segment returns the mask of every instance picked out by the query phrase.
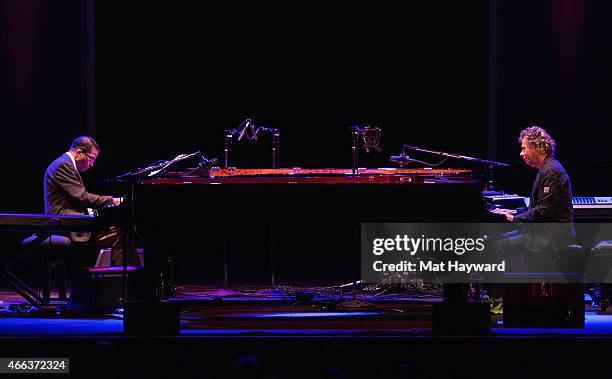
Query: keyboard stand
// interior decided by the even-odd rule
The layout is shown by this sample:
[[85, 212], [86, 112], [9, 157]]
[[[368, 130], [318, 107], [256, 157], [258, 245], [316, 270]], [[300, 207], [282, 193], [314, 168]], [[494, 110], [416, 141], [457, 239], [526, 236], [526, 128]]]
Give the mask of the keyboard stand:
[[[51, 268], [49, 257], [51, 251], [47, 250], [44, 255], [45, 270], [48, 270], [44, 277], [43, 290], [43, 297], [38, 293], [11, 270], [15, 266], [34, 251], [42, 246], [46, 240], [53, 236], [51, 233], [40, 233], [39, 231], [34, 239], [21, 248], [17, 256], [8, 262], [3, 268], [2, 275], [18, 294], [31, 304], [35, 306], [49, 305], [51, 300], [50, 291]], [[64, 276], [64, 283], [59, 292], [59, 300], [66, 300], [66, 290], [65, 273]], [[53, 249], [52, 239], [48, 244], [48, 249]]]

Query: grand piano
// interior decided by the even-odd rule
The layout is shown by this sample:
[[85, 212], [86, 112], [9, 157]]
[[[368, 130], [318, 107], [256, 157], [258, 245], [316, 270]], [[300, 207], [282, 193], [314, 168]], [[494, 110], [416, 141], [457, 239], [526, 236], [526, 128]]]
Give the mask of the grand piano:
[[[482, 207], [480, 177], [467, 170], [437, 169], [360, 169], [357, 175], [352, 175], [351, 169], [249, 169], [231, 170], [219, 169], [210, 171], [210, 177], [171, 177], [146, 179], [138, 182], [135, 189], [135, 210], [139, 220], [147, 224], [154, 220], [158, 223], [196, 222], [203, 223], [244, 220], [257, 221], [274, 221], [304, 219], [340, 219], [359, 222], [394, 221], [440, 221], [444, 218], [464, 221], [481, 213]], [[172, 201], [160, 201], [170, 197]]]
[[[337, 275], [337, 280], [351, 279], [351, 270], [326, 272], [325, 268], [300, 262], [301, 258], [320, 255], [327, 267], [335, 261], [340, 268], [343, 261], [350, 260], [354, 226], [366, 222], [482, 222], [487, 216], [481, 196], [483, 184], [481, 176], [469, 170], [455, 169], [359, 169], [355, 175], [351, 169], [314, 169], [292, 168], [270, 169], [212, 169], [207, 177], [183, 177], [170, 175], [159, 178], [147, 178], [135, 182], [133, 209], [138, 241], [145, 248], [147, 276], [155, 283], [157, 297], [169, 259], [176, 259], [193, 272], [188, 281], [215, 277], [219, 278], [224, 259], [222, 251], [227, 251], [227, 225], [233, 225], [231, 259], [246, 265], [246, 269], [234, 273], [235, 280], [240, 281], [242, 273], [247, 276], [255, 271], [266, 271], [265, 278], [272, 269], [267, 262], [269, 257], [256, 251], [258, 235], [263, 239], [270, 239], [269, 226], [280, 226], [280, 233], [285, 240], [292, 239], [279, 249], [277, 260], [284, 260], [286, 267], [302, 266], [286, 276], [310, 275], [314, 281]], [[317, 244], [309, 244], [316, 239], [322, 240]]]

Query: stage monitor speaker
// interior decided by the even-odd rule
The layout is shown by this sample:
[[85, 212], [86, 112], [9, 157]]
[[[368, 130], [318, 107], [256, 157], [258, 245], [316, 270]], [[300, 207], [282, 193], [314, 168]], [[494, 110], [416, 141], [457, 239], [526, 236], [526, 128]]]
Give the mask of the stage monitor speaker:
[[165, 301], [155, 301], [153, 302], [128, 302], [125, 307], [123, 320], [124, 330], [124, 334], [129, 335], [147, 336], [148, 335], [180, 335], [180, 310], [177, 302]]
[[503, 313], [504, 327], [574, 328], [584, 328], [585, 314], [584, 295], [586, 286], [582, 283], [539, 283], [508, 283], [504, 285], [503, 306]]
[[[122, 267], [111, 267], [107, 268], [85, 268], [80, 270], [71, 291], [67, 306], [68, 311], [74, 314], [93, 314], [110, 313], [123, 305], [123, 276]], [[144, 298], [144, 274], [142, 268], [129, 267], [128, 274], [128, 299], [136, 301]]]

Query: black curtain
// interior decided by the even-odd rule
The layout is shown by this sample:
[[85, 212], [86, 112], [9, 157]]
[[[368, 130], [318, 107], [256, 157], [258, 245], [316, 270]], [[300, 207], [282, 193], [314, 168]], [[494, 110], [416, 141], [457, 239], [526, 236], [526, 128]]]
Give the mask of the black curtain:
[[39, 213], [43, 211], [42, 176], [47, 165], [63, 152], [67, 151], [73, 138], [85, 133], [85, 56], [84, 1], [2, 0], [0, 4], [0, 65], [0, 123], [1, 127], [0, 150], [3, 166], [2, 195], [0, 199], [0, 212], [32, 212]]
[[548, 130], [557, 142], [557, 156], [568, 172], [573, 184], [574, 195], [608, 196], [612, 195], [612, 157], [609, 146], [611, 139], [612, 109], [609, 105], [612, 100], [609, 89], [612, 85], [612, 47], [609, 42], [612, 26], [607, 20], [612, 8], [610, 2], [574, 0], [548, 0], [534, 1], [521, 0], [517, 1], [500, 1], [500, 68], [500, 125], [498, 143], [501, 158], [515, 164], [511, 170], [501, 170], [499, 177], [507, 191], [513, 191], [528, 195], [535, 171], [520, 162], [517, 138], [521, 129], [533, 124], [539, 125]]
[[[390, 167], [389, 156], [398, 154], [403, 143], [470, 155], [486, 154], [487, 84], [487, 4], [467, 2], [452, 4], [432, 2], [404, 6], [372, 3], [361, 5], [351, 2], [300, 1], [285, 5], [224, 3], [175, 5], [171, 3], [133, 5], [98, 2], [96, 10], [96, 50], [98, 131], [105, 145], [112, 146], [113, 156], [107, 155], [108, 173], [198, 150], [223, 161], [224, 130], [233, 129], [248, 117], [257, 125], [281, 129], [281, 167], [351, 167], [351, 140], [348, 126], [371, 125], [382, 129], [382, 152], [362, 155], [361, 165], [371, 167]], [[256, 143], [242, 142], [233, 146], [231, 165], [241, 167], [271, 167], [271, 145], [269, 135]], [[464, 162], [449, 162], [452, 167], [464, 166]]]

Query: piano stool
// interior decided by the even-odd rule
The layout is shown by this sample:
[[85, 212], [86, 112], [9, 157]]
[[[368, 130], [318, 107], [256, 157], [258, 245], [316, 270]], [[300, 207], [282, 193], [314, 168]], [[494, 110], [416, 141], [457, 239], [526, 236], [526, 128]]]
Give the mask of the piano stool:
[[[31, 249], [42, 249], [43, 256], [42, 275], [42, 287], [44, 304], [49, 304], [52, 300], [67, 301], [66, 289], [67, 291], [67, 281], [66, 258], [67, 249], [72, 246], [72, 242], [68, 237], [60, 235], [51, 235], [45, 239], [37, 242], [38, 236], [33, 234], [22, 241], [22, 245]], [[51, 299], [51, 293], [53, 274], [54, 270], [59, 272], [56, 278], [56, 282], [58, 293], [57, 299]]]
[[572, 244], [560, 247], [550, 251], [546, 251], [541, 254], [532, 255], [528, 260], [532, 272], [575, 272], [575, 268], [580, 268], [584, 269], [584, 264], [586, 261], [583, 246], [576, 244]]
[[[97, 249], [93, 244], [74, 242], [64, 235], [44, 233], [37, 233], [22, 240], [18, 255], [3, 266], [2, 275], [15, 291], [31, 304], [37, 306], [48, 305], [54, 302], [67, 302], [68, 274], [68, 255], [86, 258]], [[27, 258], [42, 259], [38, 269], [40, 282], [40, 291], [31, 285], [18, 271], [18, 265]], [[51, 291], [54, 286], [57, 288], [58, 296], [51, 298]], [[79, 264], [83, 263], [79, 257]]]

